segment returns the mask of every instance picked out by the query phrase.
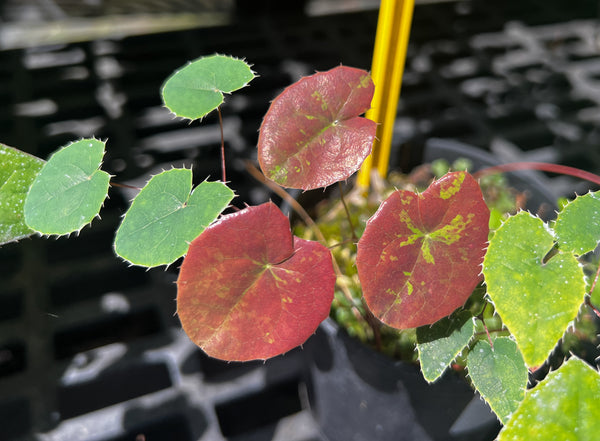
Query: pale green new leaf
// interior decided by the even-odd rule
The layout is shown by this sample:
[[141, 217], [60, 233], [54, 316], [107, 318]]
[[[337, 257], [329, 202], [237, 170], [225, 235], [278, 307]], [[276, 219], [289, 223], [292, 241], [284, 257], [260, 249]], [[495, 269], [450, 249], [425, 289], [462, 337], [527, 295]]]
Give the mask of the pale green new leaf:
[[595, 249], [600, 239], [600, 192], [595, 192], [578, 197], [573, 201], [567, 204], [558, 215], [554, 228], [557, 235], [557, 240], [561, 249], [570, 251], [578, 255], [582, 255]]
[[424, 326], [417, 328], [416, 332], [417, 340], [417, 347], [421, 369], [424, 377], [429, 383], [433, 382], [439, 378], [451, 363], [469, 342], [474, 333], [474, 327], [472, 315], [467, 311], [462, 311], [442, 319], [430, 326]]
[[517, 408], [524, 397], [528, 379], [528, 370], [521, 354], [515, 342], [507, 337], [499, 337], [493, 340], [493, 349], [488, 341], [480, 340], [469, 353], [467, 359], [467, 366], [469, 374], [474, 386], [496, 414], [502, 423], [506, 424], [510, 416]]
[[163, 102], [175, 115], [193, 120], [203, 117], [221, 105], [224, 100], [223, 93], [230, 93], [247, 85], [255, 76], [249, 65], [242, 60], [227, 56], [219, 55], [214, 55], [200, 58], [188, 64], [174, 73], [167, 79], [162, 88]]
[[573, 357], [558, 369], [548, 374], [547, 378], [533, 389], [527, 392], [524, 400], [500, 433], [498, 441], [544, 440], [579, 441], [597, 440], [600, 435], [599, 427], [600, 419], [600, 376], [597, 371], [578, 358]]
[[92, 221], [98, 214], [107, 195], [110, 178], [109, 174], [99, 169], [104, 153], [105, 143], [96, 139], [83, 139], [66, 146], [53, 153], [41, 170], [32, 184], [24, 204], [25, 222], [31, 228], [44, 234], [64, 235], [79, 230]]
[[574, 255], [568, 252], [559, 252], [544, 263], [544, 258], [554, 245], [554, 239], [550, 231], [542, 221], [526, 212], [521, 212], [506, 221], [497, 231], [491, 240], [484, 260], [483, 269], [488, 293], [505, 325], [513, 335], [528, 366], [533, 368], [541, 366], [565, 331], [569, 323], [575, 319], [585, 294], [585, 283], [583, 271]]
[[116, 234], [114, 247], [117, 254], [133, 264], [150, 267], [170, 264], [186, 253], [190, 242], [198, 236], [208, 225], [212, 223], [227, 206], [234, 196], [233, 192], [224, 183], [204, 181], [192, 191], [192, 171], [187, 169], [173, 169], [161, 173], [153, 177], [134, 199]]
[[28, 190], [45, 162], [41, 159], [0, 143], [0, 244], [11, 242], [35, 233], [25, 223], [23, 209]]

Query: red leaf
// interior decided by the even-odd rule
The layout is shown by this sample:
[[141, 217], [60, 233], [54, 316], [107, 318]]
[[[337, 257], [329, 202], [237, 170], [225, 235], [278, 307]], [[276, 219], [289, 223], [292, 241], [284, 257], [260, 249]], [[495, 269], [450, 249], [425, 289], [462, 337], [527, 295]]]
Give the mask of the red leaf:
[[330, 251], [319, 243], [292, 237], [288, 218], [271, 202], [225, 216], [192, 242], [182, 265], [178, 281], [178, 314], [186, 334], [210, 356], [231, 361], [242, 361], [268, 358], [285, 352], [303, 343], [328, 315], [333, 296], [335, 279]]
[[360, 166], [371, 150], [376, 128], [375, 122], [358, 116], [369, 109], [375, 87], [366, 71], [354, 68], [340, 66], [331, 70], [303, 78], [283, 91], [272, 103], [261, 126], [258, 144], [258, 158], [264, 175], [282, 186], [307, 190], [327, 186], [351, 176]]
[[433, 323], [450, 314], [464, 303], [481, 279], [481, 267], [488, 238], [489, 212], [477, 183], [472, 176], [464, 172], [453, 172], [434, 182], [422, 195], [400, 190], [391, 195], [368, 222], [364, 233], [358, 245], [357, 267], [367, 305], [376, 316], [385, 323], [399, 329], [411, 328]]

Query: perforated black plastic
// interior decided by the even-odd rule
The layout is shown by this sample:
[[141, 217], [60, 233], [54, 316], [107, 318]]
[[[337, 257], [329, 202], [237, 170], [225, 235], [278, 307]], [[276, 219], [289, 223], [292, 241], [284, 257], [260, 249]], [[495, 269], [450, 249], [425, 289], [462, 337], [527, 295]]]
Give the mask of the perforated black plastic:
[[[77, 237], [56, 239], [33, 238], [0, 247], [0, 439], [81, 440], [125, 441], [143, 434], [147, 440], [255, 440], [318, 441], [321, 435], [310, 413], [304, 406], [303, 353], [300, 349], [266, 363], [230, 364], [208, 359], [182, 334], [175, 312], [176, 263], [168, 271], [130, 268], [114, 256], [111, 238], [132, 194], [113, 189], [99, 219]], [[301, 76], [343, 64], [369, 69], [377, 18], [376, 10], [325, 16], [257, 16], [228, 26], [0, 52], [0, 141], [43, 157], [75, 138], [94, 135], [109, 142], [104, 168], [121, 182], [137, 184], [170, 164], [192, 166], [197, 180], [219, 177], [219, 131], [215, 115], [190, 125], [172, 118], [161, 105], [158, 90], [167, 75], [190, 59], [217, 52], [246, 58], [260, 76], [248, 87], [228, 98], [223, 108], [229, 179], [238, 195], [236, 204], [263, 202], [273, 196], [245, 173], [243, 158], [253, 159], [258, 127], [270, 101], [281, 89]], [[420, 162], [423, 146], [432, 138], [459, 140], [492, 152], [503, 160], [528, 159], [555, 161], [600, 172], [600, 66], [595, 1], [470, 1], [417, 5], [398, 116], [392, 166], [406, 170]], [[571, 181], [548, 181], [559, 191], [577, 189]]]

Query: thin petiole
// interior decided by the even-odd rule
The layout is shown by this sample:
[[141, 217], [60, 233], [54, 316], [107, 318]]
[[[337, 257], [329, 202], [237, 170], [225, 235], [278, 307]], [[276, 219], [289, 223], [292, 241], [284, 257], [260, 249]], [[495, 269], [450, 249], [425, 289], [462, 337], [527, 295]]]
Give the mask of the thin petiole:
[[490, 167], [480, 170], [472, 175], [477, 179], [489, 174], [498, 173], [510, 172], [522, 170], [536, 170], [565, 175], [573, 176], [600, 185], [600, 176], [583, 170], [558, 164], [534, 162], [514, 162]]
[[221, 158], [222, 178], [222, 182], [225, 183], [226, 181], [226, 176], [225, 153], [224, 138], [223, 121], [220, 106], [216, 108], [218, 113], [220, 131], [221, 141]]
[[140, 187], [130, 186], [132, 185], [123, 184], [110, 181], [110, 186], [124, 188], [126, 188], [140, 191], [141, 189]]
[[338, 185], [340, 193], [340, 198], [344, 208], [350, 227], [352, 236], [352, 240], [356, 243], [358, 242], [358, 239], [356, 235], [354, 226], [351, 217], [346, 201], [344, 195], [343, 186], [341, 182], [338, 182]]

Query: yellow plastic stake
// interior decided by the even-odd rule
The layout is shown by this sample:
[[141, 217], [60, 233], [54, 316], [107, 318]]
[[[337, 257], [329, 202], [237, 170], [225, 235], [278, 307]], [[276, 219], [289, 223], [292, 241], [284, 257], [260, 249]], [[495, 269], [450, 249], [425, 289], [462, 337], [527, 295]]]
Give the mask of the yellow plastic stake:
[[381, 177], [387, 176], [393, 131], [405, 62], [414, 6], [414, 0], [381, 0], [372, 65], [372, 78], [375, 85], [375, 92], [371, 107], [366, 113], [366, 117], [378, 123], [376, 139], [371, 153], [364, 162], [358, 174], [358, 186], [369, 188], [371, 170], [376, 169]]

